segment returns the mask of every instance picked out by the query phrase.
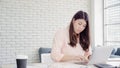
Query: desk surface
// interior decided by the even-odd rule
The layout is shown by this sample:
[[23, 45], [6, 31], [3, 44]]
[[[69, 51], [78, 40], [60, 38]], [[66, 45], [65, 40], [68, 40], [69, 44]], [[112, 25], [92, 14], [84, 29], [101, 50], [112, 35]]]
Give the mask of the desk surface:
[[[58, 62], [60, 63], [31, 63], [26, 65], [28, 65], [27, 68], [98, 68], [93, 65], [83, 65], [71, 63], [65, 62], [60, 62], [62, 63]], [[16, 64], [7, 64], [9, 65], [4, 65], [1, 67], [0, 68], [16, 68]], [[107, 64], [110, 64], [114, 66], [120, 66], [120, 62], [107, 62]]]
[[[63, 63], [34, 63], [28, 64], [27, 68], [97, 68], [93, 65], [89, 65], [89, 66], [82, 65], [71, 63], [65, 63], [61, 62]], [[0, 68], [16, 68], [16, 64], [7, 64], [9, 65], [5, 65]]]
[[[65, 62], [66, 63], [60, 62], [62, 63], [54, 63], [46, 64], [49, 66], [46, 68], [97, 68], [93, 65], [89, 65], [89, 66], [77, 64]], [[41, 66], [39, 62], [38, 64], [36, 63], [31, 65], [36, 66]], [[43, 62], [42, 65], [44, 65]]]

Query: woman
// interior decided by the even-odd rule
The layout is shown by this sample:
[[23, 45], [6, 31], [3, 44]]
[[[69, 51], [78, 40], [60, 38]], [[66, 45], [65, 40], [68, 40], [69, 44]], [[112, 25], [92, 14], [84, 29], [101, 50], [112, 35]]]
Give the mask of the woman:
[[63, 61], [67, 62], [71, 61], [74, 62], [79, 61], [77, 62], [84, 61], [88, 61], [88, 59], [92, 52], [91, 51], [90, 41], [89, 32], [89, 24], [88, 15], [87, 13], [82, 11], [78, 11], [73, 17], [70, 24], [67, 28], [63, 29], [60, 30], [56, 32], [55, 37], [53, 43], [51, 54], [51, 58], [55, 61], [57, 62], [61, 62]]

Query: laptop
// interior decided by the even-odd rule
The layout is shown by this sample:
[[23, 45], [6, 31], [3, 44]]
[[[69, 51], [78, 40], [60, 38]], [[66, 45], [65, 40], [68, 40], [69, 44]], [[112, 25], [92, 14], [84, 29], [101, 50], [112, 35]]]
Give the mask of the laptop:
[[[106, 64], [107, 61], [109, 57], [110, 56], [113, 49], [113, 47], [111, 46], [102, 46], [100, 47], [95, 47], [93, 52], [88, 63], [81, 62], [83, 63], [79, 62], [79, 64], [89, 65], [96, 64]], [[77, 62], [77, 64], [78, 64], [78, 63]]]

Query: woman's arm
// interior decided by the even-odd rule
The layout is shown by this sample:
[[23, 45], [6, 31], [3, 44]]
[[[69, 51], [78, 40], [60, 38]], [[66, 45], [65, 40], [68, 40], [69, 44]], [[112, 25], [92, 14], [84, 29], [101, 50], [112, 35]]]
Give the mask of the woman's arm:
[[53, 40], [52, 50], [51, 53], [51, 57], [53, 60], [58, 62], [61, 61], [62, 57], [63, 59], [64, 54], [62, 52], [62, 47], [64, 44], [64, 40], [65, 42], [64, 38], [64, 34], [63, 30], [58, 30], [60, 31], [57, 31]]
[[58, 31], [55, 35], [53, 42], [52, 50], [51, 53], [51, 57], [53, 60], [58, 62], [63, 61], [75, 60], [80, 61], [84, 58], [81, 56], [67, 55], [62, 53], [62, 48], [65, 44], [65, 40], [64, 37], [65, 39], [64, 35], [65, 36], [63, 31]]
[[64, 55], [61, 59], [60, 61], [70, 61], [71, 60], [82, 61], [84, 57], [83, 56], [79, 56], [69, 55]]
[[91, 46], [89, 46], [89, 50], [85, 52], [84, 57], [85, 55], [85, 60], [89, 60], [91, 55], [92, 55], [92, 51]]

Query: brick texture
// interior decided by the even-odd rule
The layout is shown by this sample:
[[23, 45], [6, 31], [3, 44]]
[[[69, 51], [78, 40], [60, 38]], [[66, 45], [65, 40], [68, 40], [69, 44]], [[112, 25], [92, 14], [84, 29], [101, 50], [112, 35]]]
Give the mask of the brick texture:
[[41, 47], [50, 47], [52, 46], [52, 42], [55, 32], [60, 28], [67, 26], [71, 20], [72, 16], [79, 10], [82, 10], [88, 12], [90, 15], [90, 0], [0, 0], [0, 65], [4, 64], [15, 63], [15, 56], [21, 54], [28, 55], [29, 59], [28, 60], [29, 63], [35, 62], [39, 62], [38, 49]]

